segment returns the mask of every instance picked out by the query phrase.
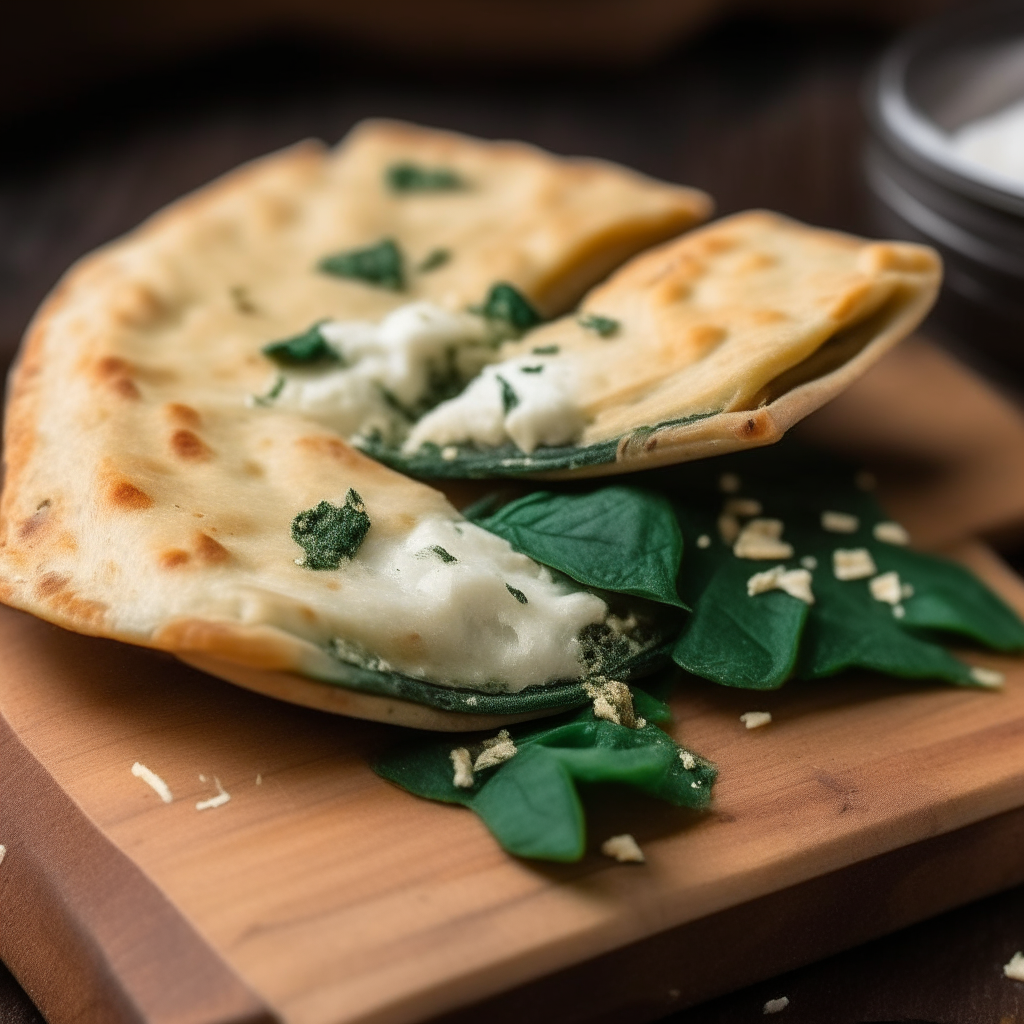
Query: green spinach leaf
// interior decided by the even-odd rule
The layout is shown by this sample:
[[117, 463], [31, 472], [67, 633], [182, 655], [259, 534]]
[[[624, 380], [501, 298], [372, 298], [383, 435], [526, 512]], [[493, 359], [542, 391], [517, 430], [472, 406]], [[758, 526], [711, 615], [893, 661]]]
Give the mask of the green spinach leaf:
[[597, 334], [603, 338], [613, 337], [618, 331], [621, 325], [618, 320], [591, 313], [580, 316], [578, 321], [581, 326]]
[[443, 248], [436, 248], [429, 253], [416, 267], [417, 272], [424, 273], [437, 269], [447, 264], [451, 258], [451, 252]]
[[369, 284], [395, 291], [402, 291], [405, 287], [404, 259], [394, 239], [387, 238], [372, 246], [349, 250], [323, 257], [316, 266], [320, 271], [336, 276], [364, 281]]
[[511, 502], [478, 522], [482, 527], [506, 539], [517, 550], [568, 575], [584, 585], [640, 597], [679, 607], [687, 607], [677, 594], [676, 582], [683, 553], [682, 535], [670, 502], [661, 494], [633, 487], [609, 486], [584, 494], [535, 492]]
[[513, 285], [499, 281], [492, 286], [483, 304], [472, 309], [487, 319], [503, 324], [516, 335], [524, 333], [542, 322], [542, 317], [527, 299]]
[[288, 366], [307, 365], [319, 362], [340, 362], [341, 358], [337, 351], [325, 341], [320, 331], [320, 325], [327, 321], [319, 321], [304, 332], [289, 338], [271, 343], [262, 348], [262, 353], [280, 365]]
[[[451, 752], [465, 743], [464, 737], [446, 736], [396, 748], [377, 759], [373, 766], [377, 774], [424, 798], [465, 805], [477, 813], [504, 849], [517, 856], [563, 862], [579, 861], [586, 849], [586, 824], [578, 787], [611, 783], [628, 786], [679, 807], [706, 808], [717, 773], [709, 762], [680, 747], [649, 720], [642, 728], [632, 729], [596, 717], [590, 708], [510, 729], [517, 753], [497, 766], [475, 772], [471, 787], [456, 787]], [[634, 689], [636, 711], [661, 704]], [[472, 756], [479, 745], [466, 744]]]

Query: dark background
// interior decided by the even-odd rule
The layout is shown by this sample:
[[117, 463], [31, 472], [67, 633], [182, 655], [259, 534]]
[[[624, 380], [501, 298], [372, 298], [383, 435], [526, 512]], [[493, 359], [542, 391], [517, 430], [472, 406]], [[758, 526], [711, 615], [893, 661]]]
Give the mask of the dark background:
[[[234, 44], [221, 40], [198, 56], [128, 60], [90, 74], [87, 60], [54, 85], [26, 88], [24, 96], [0, 100], [0, 132], [6, 155], [0, 163], [0, 362], [10, 359], [33, 310], [72, 260], [129, 229], [158, 207], [243, 161], [310, 135], [336, 142], [360, 117], [391, 116], [483, 136], [523, 138], [556, 152], [605, 156], [662, 178], [701, 187], [715, 196], [720, 214], [757, 206], [773, 208], [816, 224], [871, 234], [871, 213], [859, 163], [865, 128], [861, 99], [863, 76], [894, 33], [890, 18], [822, 17], [809, 10], [800, 15], [732, 17], [631, 67], [597, 59], [507, 61], [391, 52], [306, 33]], [[1024, 890], [1017, 889], [824, 962], [674, 1016], [674, 1024], [735, 1024], [762, 1019], [762, 1003], [784, 994], [792, 1001], [779, 1024], [852, 1024], [856, 1022], [923, 1021], [945, 1024], [1007, 1024], [1024, 1020], [1024, 985], [1003, 978], [1002, 965], [1024, 942]], [[0, 964], [0, 1024], [26, 1024], [43, 1020]]]

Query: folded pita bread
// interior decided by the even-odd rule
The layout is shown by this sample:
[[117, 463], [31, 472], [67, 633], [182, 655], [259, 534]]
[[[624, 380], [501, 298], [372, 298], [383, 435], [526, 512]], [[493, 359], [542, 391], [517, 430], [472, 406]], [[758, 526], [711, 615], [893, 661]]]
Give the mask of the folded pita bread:
[[[365, 457], [307, 417], [245, 406], [267, 375], [260, 344], [304, 327], [315, 316], [376, 319], [415, 298], [457, 310], [482, 299], [495, 279], [511, 283], [542, 311], [555, 315], [628, 254], [691, 225], [710, 210], [707, 196], [597, 161], [561, 160], [518, 143], [486, 143], [388, 122], [360, 126], [335, 154], [309, 143], [250, 165], [171, 207], [125, 238], [86, 258], [69, 272], [35, 317], [11, 381], [5, 436], [6, 477], [0, 514], [0, 599], [71, 629], [162, 649], [242, 685], [344, 713], [431, 728], [478, 729], [584, 702], [578, 644], [581, 628], [603, 629], [610, 610], [598, 596], [568, 587], [488, 533], [466, 524], [442, 495]], [[369, 517], [358, 558], [342, 559], [336, 572], [311, 569], [291, 533], [296, 516], [323, 503]], [[324, 255], [394, 239], [407, 259], [401, 291], [317, 271]], [[440, 247], [449, 262], [422, 272], [416, 268]]]
[[516, 475], [592, 476], [650, 468], [775, 442], [792, 425], [837, 395], [921, 321], [936, 299], [942, 267], [933, 249], [908, 243], [870, 241], [810, 227], [773, 213], [754, 211], [726, 218], [636, 257], [586, 296], [579, 310], [503, 346], [495, 362], [459, 396], [441, 404], [417, 421], [401, 449], [374, 438], [357, 441], [364, 450], [407, 472], [429, 477]]

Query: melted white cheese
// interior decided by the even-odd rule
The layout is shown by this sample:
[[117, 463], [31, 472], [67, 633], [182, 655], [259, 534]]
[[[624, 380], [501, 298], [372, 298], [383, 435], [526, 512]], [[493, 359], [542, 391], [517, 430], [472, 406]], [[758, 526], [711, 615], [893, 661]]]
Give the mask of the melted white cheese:
[[379, 431], [389, 438], [403, 431], [406, 419], [401, 410], [415, 413], [431, 396], [436, 378], [456, 371], [461, 379], [470, 379], [493, 354], [494, 331], [482, 316], [452, 312], [427, 302], [416, 302], [397, 308], [377, 324], [361, 321], [328, 321], [319, 326], [320, 337], [339, 355], [340, 367], [325, 371], [317, 367], [286, 372], [284, 385], [274, 401], [278, 407], [303, 412], [330, 425], [347, 437]]
[[586, 421], [576, 402], [577, 375], [566, 360], [556, 361], [533, 356], [517, 358], [486, 366], [460, 395], [443, 403], [427, 414], [416, 424], [404, 446], [406, 453], [412, 453], [427, 441], [442, 446], [464, 442], [496, 447], [510, 440], [527, 455], [541, 445], [552, 446], [570, 444], [578, 438]]

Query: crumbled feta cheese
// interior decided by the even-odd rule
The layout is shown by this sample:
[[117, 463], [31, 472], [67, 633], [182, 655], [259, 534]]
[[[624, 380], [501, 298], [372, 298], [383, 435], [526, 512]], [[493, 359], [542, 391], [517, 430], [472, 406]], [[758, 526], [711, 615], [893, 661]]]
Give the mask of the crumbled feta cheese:
[[470, 696], [465, 699], [466, 705], [471, 706], [476, 706], [478, 703], [478, 698], [475, 696]]
[[735, 516], [728, 514], [723, 514], [718, 517], [717, 526], [719, 534], [723, 542], [729, 545], [733, 544], [739, 535], [740, 531], [740, 524], [738, 520]]
[[724, 514], [732, 515], [744, 518], [756, 516], [761, 514], [763, 510], [762, 504], [758, 501], [754, 499], [744, 498], [734, 498], [726, 500], [723, 510]]
[[790, 1001], [787, 997], [784, 996], [766, 1001], [763, 1007], [763, 1014], [767, 1015], [776, 1013], [781, 1011], [788, 1007]]
[[818, 564], [818, 561], [816, 557], [811, 555], [801, 557], [800, 562], [801, 566], [809, 570], [813, 570], [817, 568]]
[[697, 763], [695, 757], [691, 752], [682, 749], [679, 754], [680, 759], [685, 770], [690, 771], [695, 770]]
[[701, 534], [696, 540], [696, 544], [699, 549], [707, 549], [711, 544], [711, 539], [709, 535], [705, 534]]
[[875, 475], [868, 471], [860, 471], [855, 476], [854, 481], [857, 488], [863, 491], [871, 491], [875, 489], [877, 485], [877, 479]]
[[602, 677], [596, 677], [592, 680], [584, 681], [583, 685], [586, 693], [594, 702], [594, 716], [630, 728], [636, 728], [637, 724], [632, 699], [632, 694], [628, 686], [620, 681], [606, 679]]
[[901, 583], [900, 593], [902, 599], [906, 600], [914, 596], [915, 590], [912, 584], [906, 583]]
[[750, 521], [741, 531], [733, 547], [733, 552], [736, 557], [753, 560], [784, 559], [792, 557], [793, 549], [791, 545], [781, 540], [784, 525], [779, 519], [765, 519], [757, 518]]
[[859, 528], [859, 518], [851, 514], [835, 511], [823, 511], [821, 515], [821, 527], [828, 532], [845, 533], [855, 533]]
[[903, 619], [906, 613], [904, 608], [902, 604], [898, 604], [892, 607], [893, 616], [897, 619]]
[[1004, 975], [1013, 980], [1024, 982], [1024, 952], [1018, 951], [1013, 955], [1008, 963], [1004, 965]]
[[884, 521], [875, 524], [872, 532], [876, 540], [895, 545], [905, 546], [911, 541], [908, 531], [899, 523], [892, 521]]
[[763, 727], [772, 722], [772, 716], [770, 712], [762, 712], [748, 712], [741, 715], [740, 720], [748, 730]]
[[971, 679], [980, 685], [987, 687], [994, 688], [1001, 687], [1005, 681], [1005, 677], [1003, 673], [997, 670], [976, 666], [971, 668], [970, 673]]
[[0, 864], [2, 864], [7, 852], [6, 845], [0, 844]]
[[173, 796], [169, 787], [163, 779], [147, 767], [136, 761], [131, 768], [132, 775], [140, 779], [149, 785], [160, 797], [165, 804], [173, 802]]
[[835, 577], [842, 581], [848, 581], [861, 579], [873, 576], [877, 573], [877, 568], [869, 551], [865, 547], [855, 549], [835, 549], [833, 553], [833, 569]]
[[732, 494], [737, 493], [741, 485], [741, 481], [738, 475], [734, 473], [723, 473], [719, 479], [719, 487], [722, 492]]
[[507, 729], [501, 729], [497, 736], [483, 741], [483, 750], [477, 757], [473, 764], [473, 771], [479, 771], [499, 765], [509, 760], [515, 756], [518, 750]]
[[454, 461], [458, 456], [458, 448], [455, 446], [449, 445], [451, 446], [445, 446], [441, 451], [441, 458], [445, 461]]
[[783, 564], [766, 571], [755, 574], [748, 579], [747, 584], [748, 597], [778, 589], [812, 605], [815, 601], [811, 587], [812, 576], [807, 569], [786, 570]]
[[633, 836], [627, 833], [611, 837], [603, 842], [601, 846], [601, 853], [621, 863], [631, 862], [636, 863], [645, 863], [645, 858], [643, 853]]
[[902, 595], [902, 589], [898, 573], [893, 570], [873, 577], [869, 583], [869, 589], [872, 596], [876, 601], [887, 603], [894, 606], [900, 603]]
[[463, 746], [450, 750], [450, 759], [454, 768], [453, 784], [458, 788], [470, 788], [474, 785], [473, 764], [469, 750]]
[[257, 774], [255, 780], [255, 785], [260, 786], [262, 783], [262, 776], [261, 774]]
[[231, 800], [230, 795], [222, 786], [218, 778], [214, 775], [214, 782], [218, 792], [216, 795], [205, 800], [198, 801], [195, 806], [197, 811], [216, 808], [222, 806]]

